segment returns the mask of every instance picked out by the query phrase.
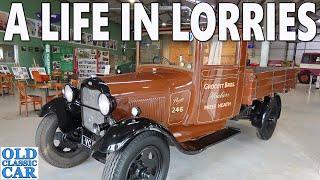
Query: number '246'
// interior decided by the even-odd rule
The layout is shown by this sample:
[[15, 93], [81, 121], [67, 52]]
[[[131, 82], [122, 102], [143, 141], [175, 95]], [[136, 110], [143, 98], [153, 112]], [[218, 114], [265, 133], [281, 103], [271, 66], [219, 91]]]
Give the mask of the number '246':
[[185, 110], [184, 109], [181, 105], [181, 107], [172, 107], [171, 112], [173, 114], [177, 113], [181, 113]]

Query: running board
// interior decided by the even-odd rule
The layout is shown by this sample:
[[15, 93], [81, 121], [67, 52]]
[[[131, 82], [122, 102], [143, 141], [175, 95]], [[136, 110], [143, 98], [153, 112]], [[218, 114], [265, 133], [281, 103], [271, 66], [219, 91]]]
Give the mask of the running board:
[[190, 154], [190, 155], [199, 153], [211, 146], [219, 143], [230, 138], [235, 135], [241, 132], [240, 131], [240, 130], [235, 128], [229, 127], [224, 129], [223, 129], [209, 135], [203, 137], [197, 140], [180, 143], [180, 147], [178, 147], [179, 150], [186, 154]]

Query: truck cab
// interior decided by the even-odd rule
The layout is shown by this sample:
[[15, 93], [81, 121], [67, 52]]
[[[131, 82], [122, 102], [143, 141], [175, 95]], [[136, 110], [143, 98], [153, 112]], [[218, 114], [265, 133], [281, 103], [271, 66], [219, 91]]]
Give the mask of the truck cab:
[[310, 83], [310, 80], [315, 81], [317, 76], [320, 76], [320, 53], [304, 53], [301, 60], [300, 67], [300, 71], [298, 77], [300, 83], [302, 83], [306, 84]]
[[[83, 162], [91, 154], [98, 160], [106, 164], [102, 179], [165, 179], [169, 166], [170, 155], [169, 145], [173, 145], [181, 152], [189, 155], [200, 153], [208, 147], [239, 133], [239, 129], [226, 126], [228, 120], [247, 119], [257, 130], [258, 137], [263, 140], [270, 139], [274, 131], [281, 112], [281, 100], [278, 93], [284, 93], [295, 87], [297, 68], [246, 68], [247, 42], [219, 41], [216, 35], [206, 42], [200, 42], [195, 39], [185, 42], [178, 42], [172, 41], [171, 29], [161, 30], [160, 41], [152, 42], [147, 35], [142, 41], [137, 43], [136, 72], [132, 73], [94, 77], [84, 80], [78, 88], [69, 84], [64, 87], [64, 97], [58, 98], [45, 105], [40, 115], [44, 117], [36, 133], [36, 143], [43, 158], [52, 165], [63, 168], [75, 166]], [[59, 145], [51, 144], [55, 140], [59, 140]]]

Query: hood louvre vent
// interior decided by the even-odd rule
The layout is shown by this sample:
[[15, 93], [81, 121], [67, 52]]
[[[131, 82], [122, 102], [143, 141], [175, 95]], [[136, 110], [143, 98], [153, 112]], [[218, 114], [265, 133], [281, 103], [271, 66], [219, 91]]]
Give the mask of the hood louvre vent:
[[165, 97], [151, 97], [153, 98], [137, 99], [138, 100], [133, 99], [129, 100], [129, 105], [130, 109], [133, 107], [139, 107], [142, 111], [142, 112], [141, 116], [144, 117], [154, 120], [161, 121], [165, 123], [165, 118], [166, 118], [163, 112], [165, 111]]

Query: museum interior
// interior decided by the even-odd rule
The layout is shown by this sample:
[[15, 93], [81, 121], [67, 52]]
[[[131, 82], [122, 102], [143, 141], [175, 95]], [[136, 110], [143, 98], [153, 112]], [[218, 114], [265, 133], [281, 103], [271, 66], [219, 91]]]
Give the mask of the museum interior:
[[[87, 0], [52, 0], [48, 1], [28, 0], [19, 0], [23, 5], [27, 29], [30, 37], [30, 41], [22, 41], [19, 35], [15, 35], [12, 41], [4, 41], [10, 9], [14, 0], [1, 0], [0, 5], [0, 147], [39, 147], [39, 179], [49, 180], [64, 179], [101, 179], [123, 179], [215, 180], [230, 179], [240, 179], [247, 180], [264, 179], [291, 180], [295, 179], [320, 180], [320, 130], [320, 44], [320, 1], [308, 1], [316, 4], [316, 12], [308, 15], [316, 22], [317, 34], [312, 41], [258, 41], [254, 40], [246, 42], [232, 41], [219, 41], [217, 34], [204, 43], [191, 36], [189, 41], [172, 41], [172, 3], [181, 2], [181, 26], [184, 31], [190, 31], [190, 17], [192, 10], [198, 3], [206, 2], [216, 11], [219, 3], [229, 2], [241, 7], [244, 2], [258, 3], [265, 8], [267, 3], [295, 3], [297, 8], [307, 1], [300, 0], [184, 0], [180, 1], [164, 0], [157, 1], [149, 0]], [[73, 40], [73, 14], [70, 12], [70, 41], [42, 41], [41, 2], [51, 2], [51, 30], [61, 32], [61, 3], [70, 3], [70, 9], [76, 2], [109, 2], [108, 25], [104, 30], [109, 31], [110, 36], [108, 41], [93, 41], [92, 10], [82, 15], [90, 21], [90, 28], [82, 28], [81, 41]], [[151, 14], [151, 5], [154, 1], [159, 3], [159, 41], [152, 41], [144, 30], [141, 41], [122, 41], [121, 3], [141, 3], [147, 14]], [[149, 141], [150, 145], [139, 153], [125, 156]], [[296, 32], [303, 25], [296, 23], [288, 30]], [[298, 17], [297, 13], [288, 13], [292, 17]], [[241, 16], [237, 25], [242, 27]], [[130, 19], [133, 27], [134, 17]], [[52, 126], [55, 128], [51, 138]], [[58, 146], [54, 143], [59, 138]], [[205, 22], [205, 16], [200, 19]], [[276, 27], [280, 27], [277, 20]], [[98, 148], [97, 152], [91, 149]], [[147, 151], [148, 155], [143, 159]]]

